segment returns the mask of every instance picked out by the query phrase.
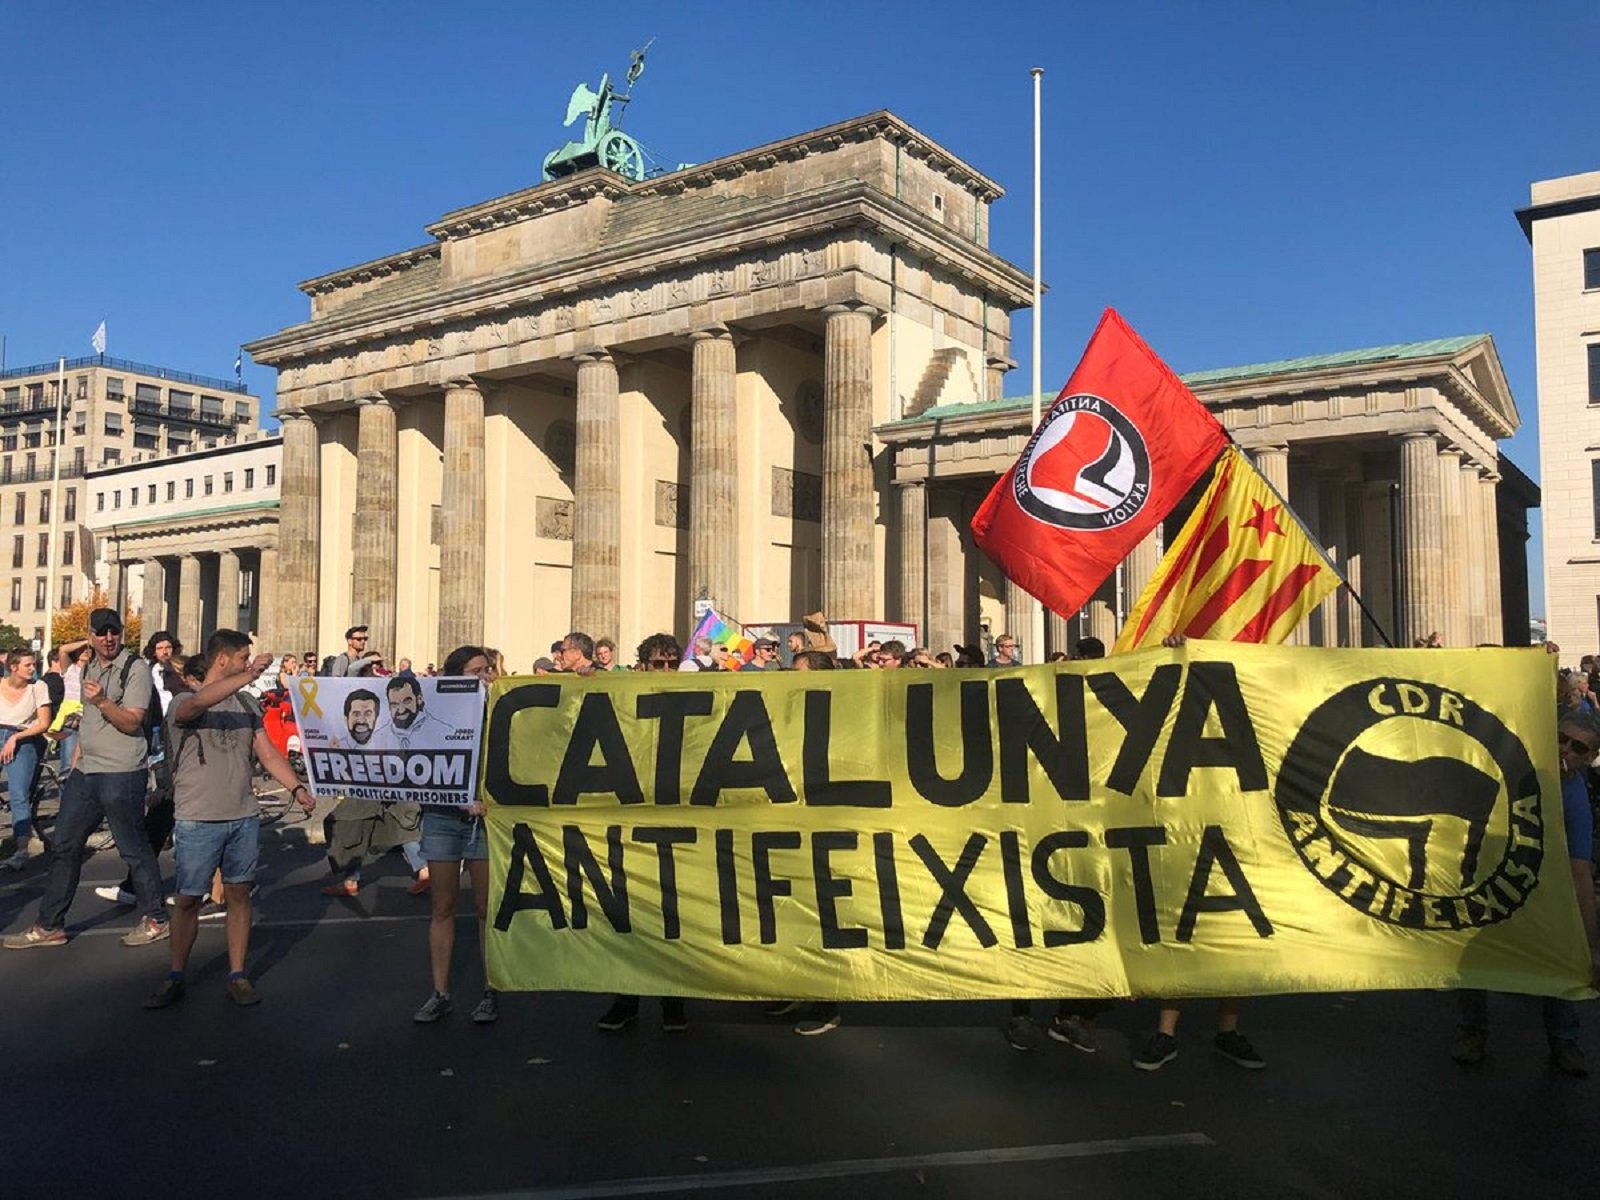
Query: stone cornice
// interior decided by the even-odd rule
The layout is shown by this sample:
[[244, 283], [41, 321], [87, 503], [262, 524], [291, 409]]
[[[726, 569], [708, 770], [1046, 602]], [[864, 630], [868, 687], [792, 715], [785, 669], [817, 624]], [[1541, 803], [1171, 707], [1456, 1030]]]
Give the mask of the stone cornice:
[[975, 243], [954, 242], [940, 223], [865, 183], [848, 181], [764, 203], [697, 223], [550, 263], [352, 313], [339, 313], [291, 327], [245, 346], [258, 363], [275, 366], [396, 334], [428, 329], [512, 309], [527, 309], [555, 299], [571, 299], [586, 291], [656, 277], [681, 267], [706, 265], [751, 251], [798, 242], [852, 226], [872, 229], [981, 287], [993, 301], [1019, 308], [1031, 299], [1031, 278], [1019, 268]]
[[309, 295], [332, 293], [356, 283], [365, 282], [403, 272], [425, 261], [438, 258], [440, 254], [440, 246], [435, 242], [306, 280], [296, 285], [298, 289]]
[[495, 198], [444, 214], [439, 220], [425, 227], [428, 233], [441, 241], [468, 236], [549, 213], [579, 206], [598, 196], [616, 199], [627, 196], [638, 186], [606, 168], [594, 167], [558, 180], [540, 184], [505, 196]]

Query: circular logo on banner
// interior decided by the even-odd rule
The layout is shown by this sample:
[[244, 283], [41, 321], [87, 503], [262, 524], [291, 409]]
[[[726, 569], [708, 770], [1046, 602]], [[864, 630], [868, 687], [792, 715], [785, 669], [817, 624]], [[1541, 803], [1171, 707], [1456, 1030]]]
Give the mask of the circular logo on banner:
[[1089, 393], [1063, 397], [1048, 413], [1024, 450], [1014, 474], [1014, 494], [1021, 509], [1042, 522], [1065, 528], [1099, 530], [1115, 528], [1131, 520], [1142, 508], [1150, 493], [1150, 461], [1146, 443], [1137, 426], [1111, 402]]
[[1527, 749], [1499, 718], [1469, 698], [1435, 684], [1412, 680], [1374, 679], [1349, 686], [1322, 703], [1305, 721], [1284, 757], [1274, 797], [1285, 830], [1305, 866], [1325, 886], [1351, 906], [1386, 924], [1415, 929], [1463, 929], [1493, 925], [1520, 909], [1537, 885], [1544, 850], [1539, 783]]

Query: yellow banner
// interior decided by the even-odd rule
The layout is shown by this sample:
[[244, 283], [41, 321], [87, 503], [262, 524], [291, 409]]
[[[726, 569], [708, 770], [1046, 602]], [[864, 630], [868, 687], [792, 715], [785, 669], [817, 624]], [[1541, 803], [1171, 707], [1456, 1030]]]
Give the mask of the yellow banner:
[[1341, 651], [1193, 642], [1098, 661], [991, 671], [631, 674], [503, 679], [492, 687], [482, 778], [492, 850], [488, 971], [494, 987], [732, 998], [857, 999], [1247, 995], [1285, 992], [1467, 986], [1581, 998], [1590, 970], [1562, 827], [1551, 661], [1537, 650]]

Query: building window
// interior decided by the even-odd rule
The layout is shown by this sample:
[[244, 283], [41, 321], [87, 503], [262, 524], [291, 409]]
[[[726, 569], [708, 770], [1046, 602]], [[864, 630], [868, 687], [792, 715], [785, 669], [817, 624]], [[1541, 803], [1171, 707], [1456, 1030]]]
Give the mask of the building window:
[[88, 390], [88, 376], [81, 375], [76, 378], [76, 399], [83, 399], [87, 398]]
[[234, 413], [235, 423], [244, 424], [249, 422], [251, 417], [250, 406], [248, 402], [244, 401], [237, 401], [234, 405]]
[[122, 493], [120, 488], [113, 491], [112, 495], [113, 501], [113, 510], [119, 510], [122, 506]]
[[171, 390], [168, 393], [168, 402], [169, 412], [176, 417], [190, 418], [193, 414], [193, 408], [194, 396], [192, 392]]
[[269, 465], [265, 468], [266, 472], [265, 479], [266, 486], [270, 487], [274, 485], [276, 481], [276, 465]]
[[133, 446], [135, 450], [160, 450], [159, 434], [141, 432], [136, 427], [133, 438]]
[[63, 608], [69, 607], [72, 603], [72, 576], [65, 576], [61, 577], [60, 606]]
[[42, 431], [31, 429], [24, 433], [24, 445], [29, 448], [39, 449], [42, 444]]
[[194, 479], [190, 478], [185, 480], [185, 499], [191, 499], [194, 497]]
[[25, 457], [25, 481], [31, 482], [36, 477], [37, 471], [37, 455], [29, 453]]
[[77, 517], [76, 488], [67, 488], [65, 494], [64, 520], [69, 523], [75, 521]]
[[20, 612], [22, 604], [22, 582], [20, 578], [14, 578], [12, 581], [11, 596], [11, 603], [10, 608], [12, 612]]
[[13, 542], [13, 552], [12, 557], [13, 569], [20, 569], [23, 565], [25, 540], [24, 535], [14, 535]]
[[29, 407], [37, 407], [43, 405], [43, 387], [42, 383], [34, 383], [27, 385], [27, 402]]
[[106, 400], [120, 403], [124, 402], [124, 380], [119, 377], [106, 377]]
[[223, 472], [223, 492], [226, 494], [233, 492], [233, 472]]
[[0, 461], [0, 483], [10, 483], [12, 480], [12, 460], [9, 456]]
[[18, 437], [14, 434], [0, 436], [0, 450], [7, 452], [15, 451], [18, 447]]
[[47, 594], [48, 582], [47, 578], [41, 577], [36, 579], [35, 598], [34, 606], [35, 610], [43, 610], [47, 604]]
[[102, 512], [105, 510], [105, 492], [96, 492], [96, 512]]
[[254, 486], [254, 468], [246, 468], [243, 473], [243, 490], [252, 490]]
[[1592, 473], [1594, 521], [1594, 536], [1596, 540], [1600, 540], [1600, 459], [1591, 461]]
[[106, 436], [120, 437], [123, 431], [122, 426], [122, 414], [114, 412], [106, 412], [104, 420], [104, 432]]
[[42, 567], [49, 566], [50, 549], [48, 532], [37, 534], [36, 565]]
[[147, 491], [147, 502], [153, 504], [157, 502], [157, 485], [154, 483], [149, 483]]
[[26, 497], [25, 493], [19, 491], [16, 495], [15, 500], [15, 511], [14, 524], [21, 525], [26, 524]]
[[1588, 396], [1590, 404], [1600, 404], [1600, 342], [1587, 344], [1587, 364]]
[[49, 489], [43, 489], [39, 495], [39, 523], [48, 523], [51, 518], [51, 493]]
[[130, 507], [135, 507], [139, 505], [140, 488], [136, 485], [129, 488], [129, 503]]
[[62, 566], [74, 566], [74, 548], [76, 540], [71, 531], [67, 531], [63, 538], [62, 555]]
[[210, 475], [206, 475], [203, 481], [203, 494], [208, 497], [213, 494], [214, 486], [214, 477]]
[[85, 464], [85, 448], [81, 446], [74, 448], [73, 470], [79, 474], [82, 474]]
[[103, 451], [103, 465], [110, 465], [119, 464], [121, 460], [121, 449], [109, 448]]
[[1600, 248], [1592, 248], [1583, 250], [1584, 286], [1585, 290], [1593, 290], [1600, 289]]
[[21, 405], [21, 392], [20, 387], [13, 386], [4, 388], [3, 401], [0, 401], [0, 411], [13, 411]]
[[175, 481], [170, 480], [166, 482], [166, 500], [170, 502], [175, 500], [176, 492], [176, 485]]

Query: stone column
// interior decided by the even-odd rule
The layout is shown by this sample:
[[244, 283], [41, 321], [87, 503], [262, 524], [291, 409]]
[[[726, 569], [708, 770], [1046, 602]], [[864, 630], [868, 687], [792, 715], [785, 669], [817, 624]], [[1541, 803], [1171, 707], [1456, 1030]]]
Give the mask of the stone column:
[[1466, 636], [1462, 645], [1476, 645], [1489, 641], [1501, 641], [1499, 637], [1490, 634], [1487, 611], [1486, 544], [1484, 539], [1478, 464], [1463, 457], [1460, 480], [1463, 512], [1462, 531], [1465, 553], [1461, 566], [1464, 578]]
[[202, 653], [201, 638], [201, 565], [196, 555], [183, 555], [179, 561], [179, 583], [175, 635], [182, 644], [186, 654]]
[[822, 602], [827, 616], [840, 619], [871, 618], [875, 607], [873, 580], [875, 489], [871, 454], [872, 420], [871, 334], [876, 310], [864, 305], [836, 305], [825, 308], [824, 439], [822, 458]]
[[1084, 608], [1085, 622], [1088, 636], [1100, 639], [1109, 654], [1119, 631], [1116, 609], [1118, 575], [1115, 570], [1090, 599]]
[[475, 381], [465, 377], [448, 380], [445, 391], [442, 490], [439, 534], [440, 564], [437, 662], [461, 645], [481, 645], [484, 640], [484, 612], [486, 601], [486, 476], [484, 395]]
[[594, 638], [620, 636], [620, 569], [619, 546], [621, 535], [619, 448], [619, 380], [615, 362], [607, 351], [598, 351], [578, 356], [576, 399], [576, 455], [574, 489], [572, 600], [572, 627]]
[[1354, 594], [1345, 596], [1342, 612], [1346, 627], [1341, 630], [1342, 644], [1355, 648], [1375, 643], [1377, 639], [1370, 636], [1366, 621], [1354, 596], [1359, 596], [1370, 602], [1367, 592], [1367, 556], [1365, 540], [1363, 501], [1365, 483], [1356, 481], [1348, 481], [1341, 486], [1339, 500], [1344, 512], [1346, 543], [1343, 562], [1347, 580]]
[[164, 627], [167, 616], [164, 611], [165, 581], [165, 570], [160, 560], [152, 558], [144, 562], [141, 614], [141, 623], [145, 638]]
[[689, 487], [688, 610], [692, 612], [695, 600], [705, 594], [718, 610], [737, 620], [742, 610], [739, 602], [738, 475], [739, 453], [736, 399], [736, 350], [730, 333], [721, 326], [692, 333], [691, 426], [691, 470]]
[[1006, 628], [1000, 632], [1008, 633], [1015, 638], [1020, 649], [1021, 661], [1028, 664], [1042, 663], [1045, 659], [1044, 647], [1032, 645], [1033, 615], [1039, 603], [1019, 585], [1007, 579], [1004, 586], [1005, 620]]
[[928, 630], [925, 639], [932, 652], [952, 652], [955, 644], [965, 644], [968, 639], [965, 610], [967, 565], [961, 530], [962, 512], [959, 495], [943, 487], [930, 490], [926, 500], [928, 513], [927, 536]]
[[287, 600], [277, 618], [276, 633], [282, 650], [299, 654], [318, 647], [320, 567], [320, 445], [316, 424], [303, 410], [279, 410], [283, 436], [279, 515], [279, 549], [276, 559], [276, 594]]
[[1442, 553], [1442, 578], [1444, 602], [1441, 633], [1447, 647], [1463, 647], [1471, 644], [1467, 602], [1468, 544], [1467, 517], [1462, 486], [1463, 457], [1459, 448], [1445, 447], [1438, 457], [1443, 524]]
[[1444, 633], [1446, 598], [1444, 583], [1444, 516], [1438, 448], [1433, 433], [1411, 433], [1402, 436], [1400, 449], [1401, 569], [1400, 574], [1402, 594], [1399, 605], [1402, 620], [1396, 643], [1404, 648], [1435, 630]]
[[1492, 469], [1482, 475], [1475, 486], [1479, 499], [1479, 533], [1484, 549], [1485, 636], [1482, 640], [1500, 644], [1506, 644], [1503, 612], [1499, 528], [1497, 496], [1501, 475]]
[[985, 398], [990, 401], [1003, 399], [1005, 375], [1017, 365], [1013, 360], [1005, 357], [991, 355], [986, 357], [986, 387]]
[[219, 552], [216, 596], [215, 621], [216, 628], [238, 629], [240, 625], [239, 616], [240, 584], [240, 562], [238, 554], [230, 549]]
[[919, 481], [895, 485], [896, 513], [900, 606], [897, 615], [899, 620], [917, 625], [919, 641], [928, 646], [926, 537], [928, 516], [926, 485]]
[[1068, 618], [1047, 609], [1046, 616], [1046, 655], [1059, 651], [1071, 655], [1072, 651]]
[[259, 565], [257, 575], [257, 615], [255, 631], [258, 651], [281, 654], [288, 652], [299, 654], [305, 650], [303, 646], [298, 649], [283, 644], [279, 630], [277, 609], [278, 579], [278, 550], [274, 547], [263, 547], [260, 551]]
[[[1318, 539], [1341, 573], [1346, 570], [1349, 554], [1347, 539], [1344, 484], [1340, 479], [1328, 478], [1318, 482]], [[1349, 597], [1342, 587], [1324, 599], [1320, 607], [1324, 645], [1330, 647], [1350, 646]]]
[[359, 402], [352, 568], [352, 623], [369, 625], [369, 648], [384, 655], [391, 663], [397, 658], [395, 639], [396, 615], [398, 484], [397, 473], [397, 424], [394, 406], [380, 395], [365, 396]]
[[[1250, 452], [1253, 463], [1261, 474], [1276, 490], [1278, 494], [1287, 503], [1290, 492], [1287, 445], [1259, 447]], [[1302, 621], [1285, 639], [1284, 644], [1305, 644], [1309, 641], [1306, 621]]]
[[1162, 531], [1159, 525], [1130, 551], [1125, 563], [1126, 576], [1125, 611], [1119, 615], [1121, 620], [1125, 622], [1158, 567], [1163, 553]]

